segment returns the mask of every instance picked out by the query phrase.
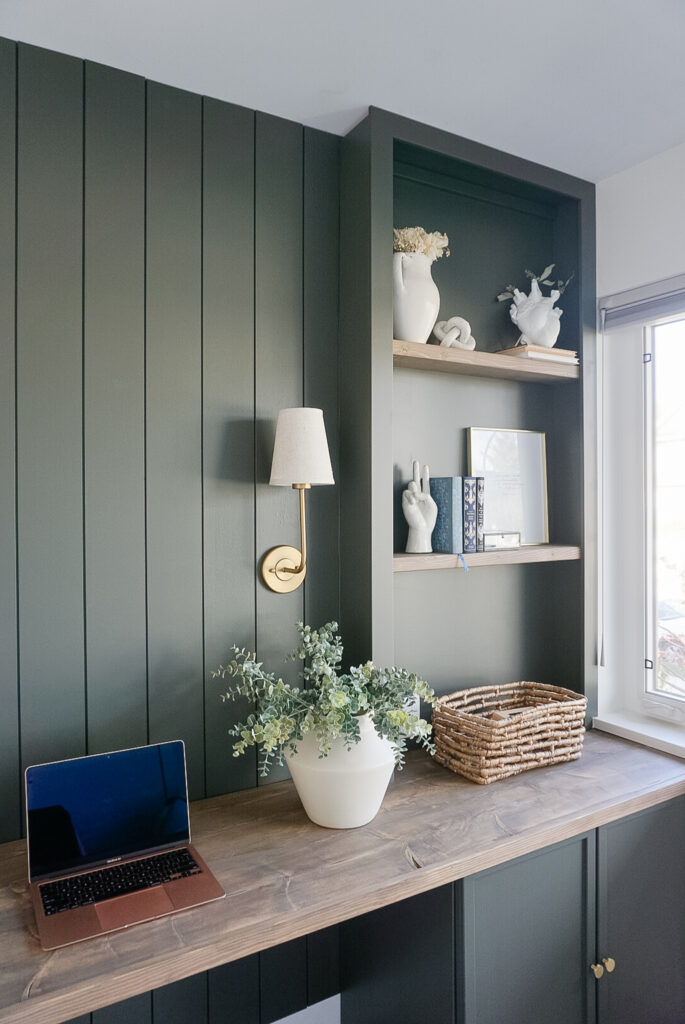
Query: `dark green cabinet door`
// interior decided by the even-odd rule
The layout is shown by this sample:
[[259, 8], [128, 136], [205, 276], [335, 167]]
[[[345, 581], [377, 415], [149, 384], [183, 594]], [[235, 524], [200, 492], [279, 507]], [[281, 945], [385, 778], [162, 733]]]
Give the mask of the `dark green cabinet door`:
[[464, 933], [457, 946], [464, 950], [463, 960], [458, 960], [458, 1024], [592, 1024], [595, 1019], [595, 982], [589, 967], [594, 954], [595, 833], [588, 833], [465, 879], [456, 887], [463, 906], [457, 916]]
[[682, 1024], [685, 1020], [685, 796], [601, 827], [598, 831], [598, 956], [615, 960], [615, 970], [597, 983], [600, 1024]]

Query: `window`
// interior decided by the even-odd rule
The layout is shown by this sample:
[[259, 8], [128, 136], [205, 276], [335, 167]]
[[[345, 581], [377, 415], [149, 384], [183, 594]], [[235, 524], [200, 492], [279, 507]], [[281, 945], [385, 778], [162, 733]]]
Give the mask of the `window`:
[[598, 658], [599, 708], [595, 726], [685, 755], [685, 277], [609, 298], [600, 302], [601, 328], [597, 355], [599, 559], [598, 600]]
[[645, 332], [645, 454], [646, 538], [646, 651], [645, 690], [648, 697], [685, 702], [685, 317], [648, 328]]

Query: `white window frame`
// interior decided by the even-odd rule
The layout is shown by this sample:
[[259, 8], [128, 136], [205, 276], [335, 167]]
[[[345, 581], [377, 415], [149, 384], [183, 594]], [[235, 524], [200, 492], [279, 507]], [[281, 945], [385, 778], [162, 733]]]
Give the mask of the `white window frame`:
[[685, 318], [685, 276], [600, 300], [596, 373], [597, 417], [598, 595], [598, 713], [592, 725], [685, 757], [685, 702], [679, 698], [647, 691], [648, 610], [647, 561], [651, 554], [653, 489], [647, 486], [647, 472], [652, 470], [651, 454], [646, 451], [647, 426], [651, 427], [651, 394], [645, 384], [652, 376], [652, 367], [643, 357], [651, 352], [654, 325]]
[[657, 669], [657, 605], [655, 557], [655, 477], [656, 469], [654, 456], [655, 446], [654, 389], [654, 353], [655, 331], [658, 327], [675, 322], [685, 322], [685, 311], [680, 315], [655, 320], [644, 327], [643, 352], [644, 389], [643, 396], [644, 420], [644, 491], [645, 625], [645, 665], [641, 701], [645, 713], [671, 721], [685, 723], [685, 698], [674, 694], [660, 693], [653, 688], [654, 674]]

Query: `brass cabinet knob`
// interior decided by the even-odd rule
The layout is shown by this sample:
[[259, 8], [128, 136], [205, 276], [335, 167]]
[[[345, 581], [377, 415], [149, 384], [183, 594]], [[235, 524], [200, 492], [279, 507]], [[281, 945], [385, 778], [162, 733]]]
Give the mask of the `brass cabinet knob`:
[[590, 967], [596, 979], [600, 979], [604, 973], [604, 967], [602, 964], [598, 964], [592, 963]]
[[608, 957], [610, 958], [603, 958], [602, 961], [606, 969], [607, 973], [613, 972], [616, 966], [614, 958]]

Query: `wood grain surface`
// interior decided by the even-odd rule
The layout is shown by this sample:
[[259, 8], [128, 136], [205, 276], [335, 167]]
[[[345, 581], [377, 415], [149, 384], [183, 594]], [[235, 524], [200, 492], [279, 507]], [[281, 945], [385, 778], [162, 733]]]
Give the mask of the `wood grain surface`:
[[169, 983], [466, 876], [685, 793], [685, 761], [598, 733], [589, 733], [581, 760], [526, 773], [485, 788], [466, 782], [418, 752], [410, 755], [405, 771], [396, 773], [378, 817], [364, 828], [344, 831], [322, 829], [308, 821], [290, 781], [197, 802], [192, 807], [193, 840], [228, 892], [226, 900], [47, 954], [38, 946], [26, 882], [26, 852], [23, 840], [0, 847], [0, 1020], [53, 1024]]
[[[469, 568], [493, 565], [524, 564], [539, 562], [578, 560], [581, 556], [580, 547], [572, 545], [525, 545], [518, 548], [464, 554], [464, 559]], [[393, 572], [408, 572], [444, 569], [463, 569], [463, 564], [458, 554], [426, 553], [427, 554], [395, 553], [393, 557]]]
[[436, 345], [393, 340], [393, 362], [396, 367], [436, 371], [482, 377], [492, 377], [511, 380], [542, 382], [555, 382], [579, 379], [579, 366], [570, 360], [568, 364], [554, 361], [514, 359], [510, 356], [484, 351], [468, 351]]

